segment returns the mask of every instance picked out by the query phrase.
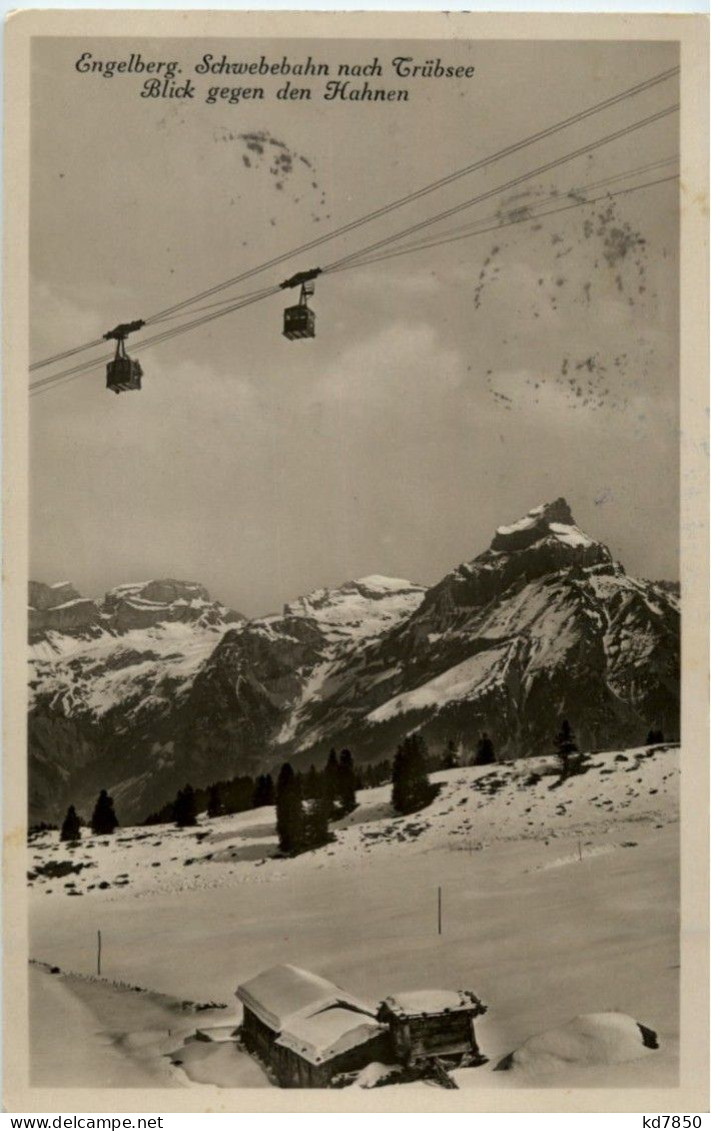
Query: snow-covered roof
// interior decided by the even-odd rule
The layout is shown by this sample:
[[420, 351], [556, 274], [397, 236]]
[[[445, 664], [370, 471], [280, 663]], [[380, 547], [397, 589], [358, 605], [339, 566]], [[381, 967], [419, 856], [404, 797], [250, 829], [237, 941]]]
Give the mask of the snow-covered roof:
[[312, 1064], [319, 1064], [368, 1041], [385, 1031], [386, 1027], [377, 1023], [374, 1018], [350, 1009], [335, 1006], [312, 1013], [301, 1014], [292, 1018], [276, 1043], [297, 1053]]
[[298, 1014], [309, 1015], [333, 1005], [346, 1004], [363, 1013], [372, 1015], [374, 1011], [367, 1005], [359, 1001], [346, 991], [316, 974], [291, 965], [284, 964], [272, 967], [236, 989], [237, 997], [264, 1023], [275, 1032], [281, 1032]]
[[431, 1015], [478, 1008], [481, 1004], [474, 994], [465, 990], [456, 991], [439, 989], [423, 989], [419, 990], [407, 991], [389, 996], [384, 1000], [383, 1005], [396, 1015]]

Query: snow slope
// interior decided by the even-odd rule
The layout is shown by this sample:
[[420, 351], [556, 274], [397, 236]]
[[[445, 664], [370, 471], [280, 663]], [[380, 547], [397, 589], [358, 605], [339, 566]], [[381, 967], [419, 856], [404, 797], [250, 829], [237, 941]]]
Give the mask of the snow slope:
[[[653, 1057], [612, 1067], [568, 1069], [563, 1081], [573, 1085], [675, 1084], [678, 1040], [678, 750], [661, 746], [593, 755], [587, 771], [560, 784], [545, 759], [511, 765], [452, 770], [436, 775], [441, 791], [428, 810], [398, 818], [390, 811], [387, 788], [360, 792], [358, 810], [336, 826], [336, 842], [292, 860], [276, 859], [273, 812], [267, 808], [208, 821], [191, 831], [165, 826], [119, 830], [114, 838], [85, 838], [75, 850], [58, 844], [54, 833], [32, 838], [28, 862], [31, 878], [31, 955], [69, 971], [93, 973], [96, 924], [102, 926], [104, 974], [181, 998], [234, 1002], [234, 1011], [220, 1021], [239, 1021], [235, 987], [273, 964], [293, 963], [330, 979], [361, 998], [378, 1001], [395, 992], [471, 988], [490, 1006], [477, 1027], [478, 1038], [492, 1065], [533, 1036], [589, 1012], [622, 1011], [658, 1032], [661, 1046]], [[461, 1087], [530, 1087], [517, 1073], [468, 1069], [458, 1073]], [[37, 874], [41, 866], [66, 859], [88, 867], [51, 881]], [[437, 887], [443, 888], [443, 935], [436, 934]], [[230, 1083], [221, 1054], [212, 1079]], [[556, 1072], [535, 1083], [561, 1086]], [[209, 1077], [207, 1054], [200, 1054], [201, 1071]], [[139, 1033], [144, 1023], [139, 1009], [134, 1023]]]

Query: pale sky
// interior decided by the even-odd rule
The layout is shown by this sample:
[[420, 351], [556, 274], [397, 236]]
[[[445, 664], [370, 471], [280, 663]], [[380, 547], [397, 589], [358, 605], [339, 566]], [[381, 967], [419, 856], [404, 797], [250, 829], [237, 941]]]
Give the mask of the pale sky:
[[[201, 581], [213, 596], [250, 615], [265, 613], [314, 588], [377, 572], [429, 583], [488, 546], [495, 527], [560, 494], [567, 498], [580, 527], [606, 543], [632, 575], [678, 577], [678, 185], [674, 180], [598, 204], [323, 278], [316, 285], [317, 338], [293, 343], [281, 337], [281, 312], [289, 297], [278, 295], [141, 354], [139, 334], [128, 348], [144, 364], [144, 389], [117, 397], [105, 389], [102, 367], [31, 399], [32, 576], [46, 582], [67, 579], [92, 597], [121, 582], [168, 576]], [[31, 358], [38, 359], [99, 336], [118, 322], [153, 314], [676, 64], [676, 46], [662, 43], [426, 43], [52, 39], [36, 44], [33, 97]], [[260, 57], [386, 63], [396, 54], [475, 65], [473, 79], [411, 82], [408, 102], [323, 102], [323, 79], [312, 79], [313, 101], [203, 102], [210, 85], [258, 85], [273, 93], [284, 79], [194, 76], [193, 68], [206, 52], [251, 61]], [[233, 289], [236, 296], [340, 257], [676, 102], [673, 80]], [[677, 156], [677, 118], [675, 114], [427, 230], [434, 235], [523, 206], [556, 207], [552, 196]], [[175, 59], [199, 87], [193, 102], [141, 98], [139, 77], [77, 74], [73, 63], [87, 50], [97, 59]], [[637, 175], [635, 183], [672, 175], [675, 165]], [[371, 86], [403, 87], [403, 79], [370, 77]], [[240, 135], [265, 134], [261, 154]]]

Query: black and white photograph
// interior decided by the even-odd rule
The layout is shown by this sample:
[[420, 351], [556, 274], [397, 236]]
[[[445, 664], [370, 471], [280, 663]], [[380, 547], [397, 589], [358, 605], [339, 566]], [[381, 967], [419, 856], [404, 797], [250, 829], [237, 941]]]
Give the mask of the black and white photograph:
[[[94, 1095], [163, 1094], [160, 1107], [273, 1105], [284, 1090], [320, 1091], [338, 1110], [358, 1110], [369, 1089], [386, 1110], [517, 1110], [527, 1095], [589, 1089], [589, 1110], [622, 1110], [625, 1093], [706, 1086], [684, 1070], [682, 839], [694, 821], [679, 792], [708, 773], [704, 723], [686, 726], [682, 644], [700, 632], [695, 707], [705, 709], [704, 599], [688, 597], [684, 545], [698, 564], [707, 524], [688, 507], [705, 499], [707, 444], [684, 475], [683, 225], [697, 198], [683, 167], [683, 35], [618, 24], [619, 34], [479, 34], [477, 20], [402, 17], [395, 35], [365, 13], [346, 32], [333, 14], [313, 33], [306, 14], [179, 27], [179, 12], [134, 29], [130, 15], [96, 13], [26, 35], [28, 108], [26, 200], [27, 330], [11, 381], [27, 415], [27, 546], [25, 643], [14, 656], [24, 728], [12, 750], [25, 927], [13, 954], [27, 986], [27, 1089]], [[692, 424], [703, 437], [705, 390]]]

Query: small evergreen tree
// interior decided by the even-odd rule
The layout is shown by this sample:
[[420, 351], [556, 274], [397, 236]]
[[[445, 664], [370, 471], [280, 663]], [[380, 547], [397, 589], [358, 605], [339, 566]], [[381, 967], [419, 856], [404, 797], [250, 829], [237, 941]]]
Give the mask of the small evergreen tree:
[[453, 739], [449, 739], [446, 747], [441, 759], [440, 766], [441, 770], [449, 770], [454, 768], [458, 765], [457, 748], [456, 744]]
[[336, 750], [332, 748], [329, 755], [323, 774], [322, 787], [323, 795], [329, 807], [329, 816], [333, 817], [337, 815], [337, 805], [339, 790], [339, 765]]
[[91, 824], [92, 832], [97, 835], [112, 835], [119, 823], [115, 813], [113, 799], [108, 795], [106, 790], [102, 789], [97, 800], [91, 819]]
[[496, 760], [494, 746], [492, 741], [488, 734], [484, 732], [478, 741], [475, 762], [476, 766], [494, 763]]
[[393, 786], [391, 798], [393, 806], [397, 812], [408, 813], [419, 809], [430, 803], [436, 791], [430, 783], [427, 771], [427, 748], [423, 737], [419, 734], [408, 735], [398, 748], [393, 766]]
[[215, 783], [209, 787], [207, 801], [207, 816], [210, 818], [218, 817], [224, 814], [224, 807], [221, 794], [220, 783]]
[[385, 784], [392, 781], [393, 773], [393, 766], [391, 762], [387, 761], [368, 765], [363, 768], [363, 783], [366, 788], [370, 788]]
[[321, 776], [312, 763], [307, 773], [302, 780], [302, 794], [304, 799], [315, 799], [321, 796], [322, 790], [322, 783]]
[[556, 738], [556, 751], [561, 764], [561, 769], [563, 777], [567, 776], [570, 771], [572, 755], [578, 752], [578, 747], [576, 743], [572, 729], [567, 719], [562, 720], [560, 731]]
[[269, 806], [275, 804], [275, 796], [273, 780], [270, 774], [260, 775], [256, 781], [252, 801], [252, 807], [257, 808], [264, 806]]
[[393, 763], [391, 803], [396, 812], [406, 812], [406, 758], [403, 744], [400, 744], [397, 749]]
[[294, 854], [300, 850], [303, 844], [304, 830], [304, 816], [299, 782], [290, 764], [284, 763], [278, 776], [276, 791], [276, 823], [280, 850], [286, 853]]
[[315, 849], [328, 842], [330, 838], [328, 829], [329, 809], [324, 797], [316, 797], [306, 802], [303, 812], [302, 827], [303, 831], [300, 850]]
[[81, 823], [73, 805], [70, 805], [61, 828], [60, 835], [60, 840], [64, 842], [74, 842], [79, 840], [81, 836]]
[[178, 827], [191, 827], [197, 825], [197, 814], [195, 792], [190, 784], [186, 784], [183, 790], [179, 790], [173, 807], [174, 817], [175, 822]]
[[342, 749], [338, 764], [337, 785], [337, 798], [341, 815], [349, 813], [356, 807], [356, 778], [351, 751], [347, 749]]

